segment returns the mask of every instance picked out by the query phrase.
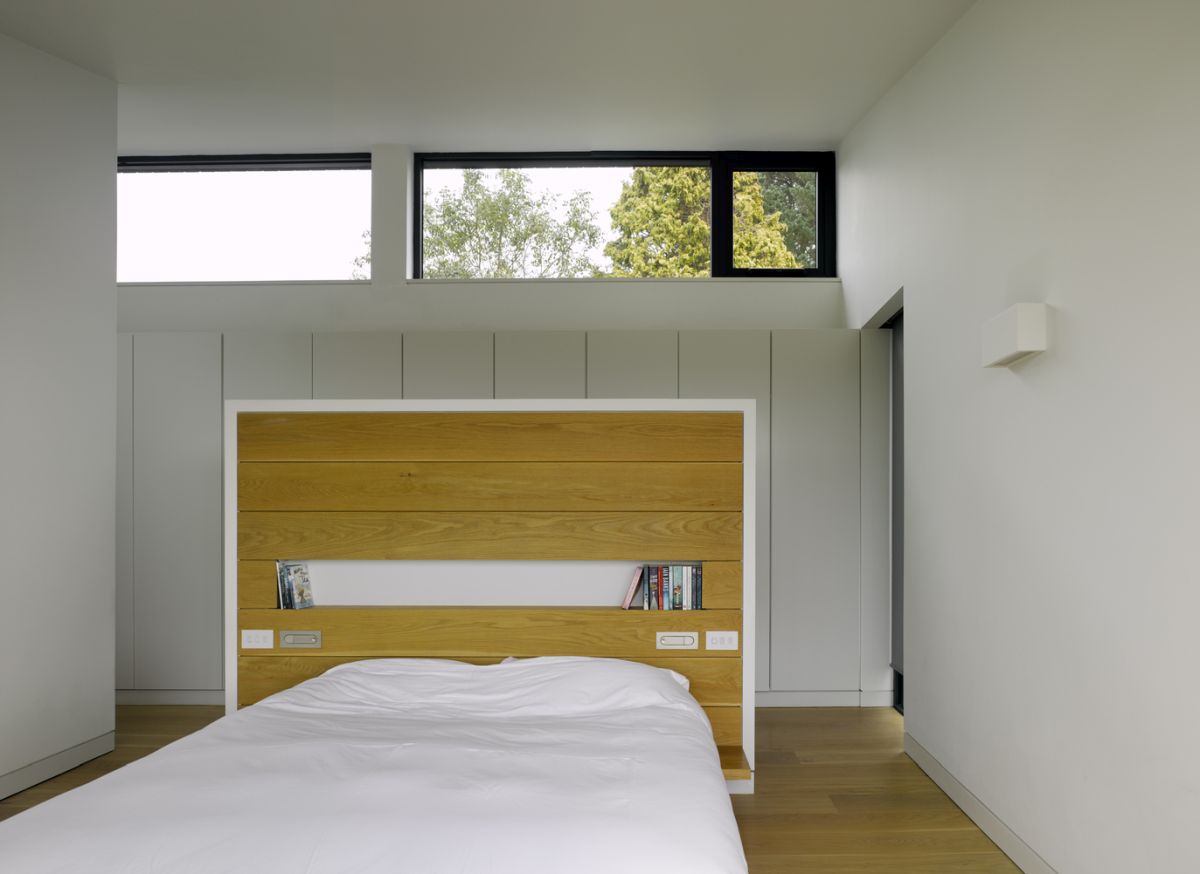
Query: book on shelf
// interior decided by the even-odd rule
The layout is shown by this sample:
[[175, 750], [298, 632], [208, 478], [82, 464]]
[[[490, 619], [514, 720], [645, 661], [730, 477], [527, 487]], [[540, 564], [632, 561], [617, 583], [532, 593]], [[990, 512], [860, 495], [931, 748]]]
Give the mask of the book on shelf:
[[277, 564], [277, 574], [280, 609], [301, 609], [315, 606], [307, 561], [287, 561], [279, 560]]
[[625, 597], [622, 604], [622, 609], [629, 610], [638, 589], [641, 586], [647, 571], [646, 567], [642, 566], [637, 569], [630, 583]]
[[622, 605], [623, 609], [629, 609], [640, 585], [642, 592], [642, 610], [680, 610], [703, 609], [702, 563], [698, 562], [682, 563], [648, 563], [639, 569], [630, 585]]

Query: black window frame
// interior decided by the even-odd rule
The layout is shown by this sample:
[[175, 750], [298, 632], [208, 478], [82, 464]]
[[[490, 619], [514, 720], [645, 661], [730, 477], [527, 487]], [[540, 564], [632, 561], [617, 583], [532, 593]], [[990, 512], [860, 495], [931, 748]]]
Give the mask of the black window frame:
[[226, 154], [202, 155], [141, 155], [117, 156], [117, 169], [119, 173], [244, 171], [267, 170], [320, 170], [371, 169], [371, 152], [350, 153]]
[[[572, 151], [568, 152], [420, 152], [413, 155], [413, 278], [421, 279], [423, 272], [424, 169], [484, 169], [594, 166], [707, 166], [710, 170], [712, 222], [710, 249], [712, 278], [745, 277], [797, 277], [836, 278], [836, 161], [834, 152], [792, 151]], [[812, 268], [733, 268], [733, 173], [761, 170], [812, 172], [817, 174], [817, 266]]]

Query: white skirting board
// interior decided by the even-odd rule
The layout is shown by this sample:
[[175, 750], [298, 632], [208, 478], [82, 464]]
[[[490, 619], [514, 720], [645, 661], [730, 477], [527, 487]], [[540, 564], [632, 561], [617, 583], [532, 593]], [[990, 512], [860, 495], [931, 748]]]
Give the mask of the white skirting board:
[[225, 690], [116, 690], [116, 705], [221, 705], [225, 703]]
[[756, 707], [890, 707], [892, 703], [892, 691], [831, 690], [833, 691], [757, 691], [755, 697]]
[[1056, 874], [1055, 870], [935, 758], [906, 732], [904, 736], [904, 748], [906, 753], [1025, 874]]
[[0, 798], [4, 798], [42, 782], [97, 757], [113, 751], [115, 747], [115, 732], [109, 732], [0, 776]]
[[727, 788], [730, 795], [754, 794], [754, 779], [753, 776], [748, 780], [726, 780]]

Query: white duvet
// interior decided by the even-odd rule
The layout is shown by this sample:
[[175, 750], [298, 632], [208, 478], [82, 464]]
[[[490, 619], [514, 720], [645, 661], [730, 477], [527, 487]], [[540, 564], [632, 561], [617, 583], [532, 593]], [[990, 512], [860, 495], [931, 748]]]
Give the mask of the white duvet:
[[376, 660], [343, 665], [223, 720], [102, 778], [0, 823], [0, 871], [11, 874], [30, 872], [215, 874], [219, 872], [310, 874], [397, 872], [416, 874], [729, 874], [747, 869], [708, 721], [677, 673], [610, 659], [540, 658], [482, 667], [440, 660]]

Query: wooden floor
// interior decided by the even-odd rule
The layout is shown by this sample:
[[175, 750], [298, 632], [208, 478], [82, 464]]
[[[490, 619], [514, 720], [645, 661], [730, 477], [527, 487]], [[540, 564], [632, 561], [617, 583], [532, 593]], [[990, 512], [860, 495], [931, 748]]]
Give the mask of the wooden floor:
[[756, 711], [757, 753], [755, 795], [732, 797], [751, 874], [791, 874], [795, 872], [916, 872], [927, 874], [946, 872], [1020, 872], [1017, 868], [903, 752], [903, 718], [891, 708], [763, 708]]
[[224, 714], [224, 706], [116, 706], [116, 750], [0, 801], [0, 821], [50, 798], [102, 776], [214, 721]]
[[[732, 798], [752, 874], [792, 874], [796, 872], [915, 872], [931, 874], [942, 872], [1015, 872], [1019, 871], [902, 752], [902, 719], [895, 711], [883, 708], [771, 709], [757, 710], [757, 755], [756, 794]], [[117, 708], [117, 750], [0, 802], [0, 819], [103, 775], [213, 721], [223, 713], [222, 707], [170, 706], [122, 706]]]

